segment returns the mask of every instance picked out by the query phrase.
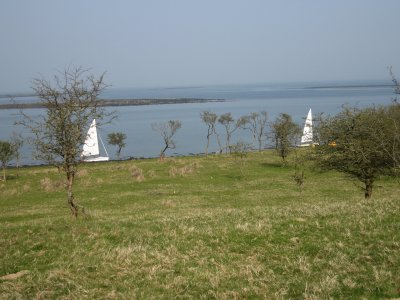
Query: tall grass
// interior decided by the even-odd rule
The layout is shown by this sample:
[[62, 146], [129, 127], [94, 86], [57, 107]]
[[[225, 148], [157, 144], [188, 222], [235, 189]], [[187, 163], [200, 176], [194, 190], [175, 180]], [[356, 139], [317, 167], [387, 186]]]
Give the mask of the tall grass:
[[[147, 160], [82, 165], [76, 184], [76, 198], [88, 214], [75, 220], [69, 215], [65, 193], [58, 183], [62, 179], [57, 172], [49, 167], [34, 167], [21, 169], [19, 178], [0, 183], [0, 298], [48, 299], [193, 298], [216, 298], [220, 299], [251, 298], [287, 299], [360, 298], [375, 299], [400, 297], [400, 203], [398, 195], [399, 184], [390, 178], [382, 178], [370, 202], [363, 200], [363, 195], [356, 185], [340, 174], [332, 172], [324, 173], [307, 169], [301, 193], [293, 179], [294, 169], [289, 166], [282, 167], [276, 156], [268, 152], [252, 153], [238, 165], [236, 158], [223, 155], [217, 156], [166, 159], [165, 161]], [[16, 278], [3, 277], [17, 273]]]

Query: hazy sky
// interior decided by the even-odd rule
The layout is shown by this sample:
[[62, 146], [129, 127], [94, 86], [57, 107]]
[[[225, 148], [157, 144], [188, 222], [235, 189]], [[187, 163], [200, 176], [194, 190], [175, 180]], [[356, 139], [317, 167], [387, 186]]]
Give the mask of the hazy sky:
[[80, 65], [93, 68], [92, 72], [98, 74], [107, 70], [106, 81], [116, 87], [150, 87], [216, 84], [343, 80], [382, 80], [389, 79], [387, 68], [391, 64], [400, 78], [400, 0], [278, 0], [274, 1], [264, 0], [141, 0], [103, 0], [0, 0], [0, 93], [24, 91], [30, 91], [31, 80], [39, 74], [48, 77], [69, 65]]

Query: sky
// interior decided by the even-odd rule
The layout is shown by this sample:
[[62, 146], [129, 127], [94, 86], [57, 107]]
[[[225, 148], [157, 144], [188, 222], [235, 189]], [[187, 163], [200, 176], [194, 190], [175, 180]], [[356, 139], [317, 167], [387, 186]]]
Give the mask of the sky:
[[351, 80], [390, 80], [388, 65], [400, 78], [400, 0], [242, 0], [141, 0], [64, 0], [0, 0], [0, 93], [29, 92], [33, 78], [41, 77], [50, 78], [58, 72], [69, 66], [83, 66], [96, 75], [106, 72], [106, 82], [116, 88], [145, 87], [199, 86], [203, 85]]

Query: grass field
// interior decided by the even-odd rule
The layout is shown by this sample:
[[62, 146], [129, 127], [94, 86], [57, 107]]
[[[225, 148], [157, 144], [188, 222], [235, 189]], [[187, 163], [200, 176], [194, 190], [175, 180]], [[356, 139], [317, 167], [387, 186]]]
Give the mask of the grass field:
[[329, 298], [376, 299], [400, 297], [400, 197], [398, 181], [388, 178], [381, 179], [374, 191], [372, 201], [365, 201], [363, 193], [356, 185], [342, 174], [308, 169], [302, 192], [292, 178], [294, 172], [291, 166], [282, 167], [278, 158], [271, 151], [252, 153], [245, 159], [225, 156], [170, 158], [162, 162], [155, 159], [82, 165], [75, 187], [76, 198], [87, 214], [75, 220], [70, 215], [60, 177], [54, 167], [31, 167], [21, 169], [16, 179], [16, 169], [8, 170], [10, 180], [0, 183], [0, 299], [150, 299], [154, 298], [253, 299], [325, 299]]

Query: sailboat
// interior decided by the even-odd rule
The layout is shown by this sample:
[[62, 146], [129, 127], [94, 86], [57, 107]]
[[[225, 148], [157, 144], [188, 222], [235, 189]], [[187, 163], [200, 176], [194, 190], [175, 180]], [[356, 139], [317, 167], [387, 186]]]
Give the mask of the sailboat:
[[[94, 118], [87, 133], [87, 134], [84, 145], [83, 146], [83, 150], [81, 154], [81, 158], [86, 162], [91, 162], [108, 161], [109, 157], [106, 149], [100, 135], [97, 134], [96, 120]], [[100, 151], [98, 142], [99, 138], [106, 154], [106, 156], [100, 156]]]
[[310, 107], [305, 123], [303, 131], [303, 136], [302, 134], [300, 146], [302, 147], [309, 146], [313, 145], [313, 137], [312, 118], [312, 112]]

